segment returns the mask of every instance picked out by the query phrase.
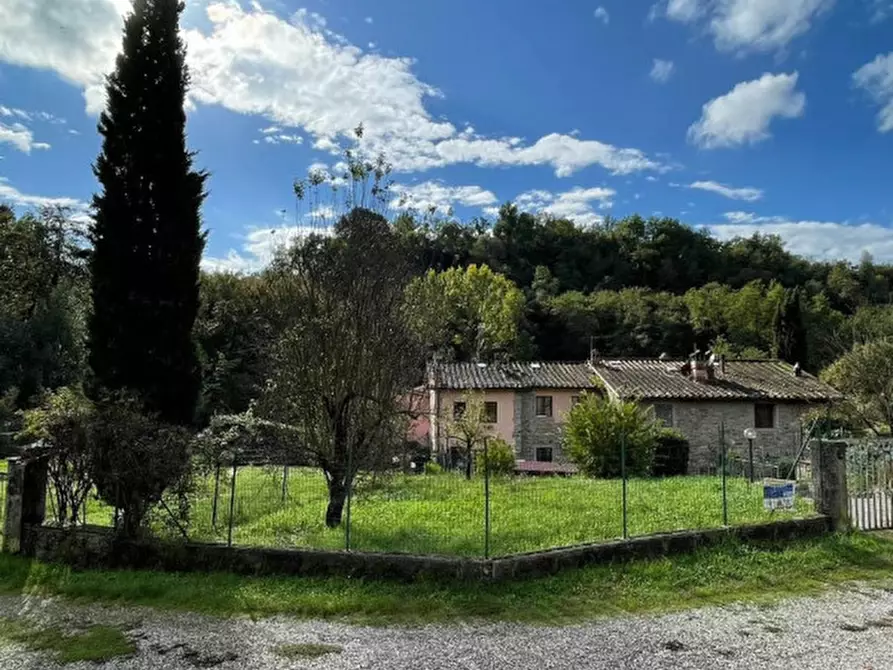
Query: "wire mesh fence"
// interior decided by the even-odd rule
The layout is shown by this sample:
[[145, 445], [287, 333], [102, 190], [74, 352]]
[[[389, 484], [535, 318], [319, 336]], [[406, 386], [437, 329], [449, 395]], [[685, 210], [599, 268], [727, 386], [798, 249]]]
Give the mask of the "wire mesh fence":
[[[491, 468], [489, 457], [471, 459], [443, 458], [440, 463], [400, 462], [387, 472], [358, 473], [340, 504], [340, 512], [332, 520], [332, 497], [322, 470], [313, 467], [251, 462], [223, 463], [197, 473], [187, 498], [188, 512], [181, 534], [190, 541], [222, 543], [234, 546], [258, 546], [476, 557], [494, 557], [666, 532], [725, 527], [807, 516], [814, 513], [808, 486], [808, 462], [791, 469], [787, 464], [733, 451], [720, 426], [708, 460], [697, 475], [645, 476], [630, 469], [624, 443], [620, 445], [620, 476], [609, 478], [588, 477], [560, 464], [516, 464], [516, 468]], [[764, 482], [786, 479], [789, 468], [800, 481], [793, 509], [767, 509], [764, 497]], [[114, 526], [116, 513], [93, 492], [89, 495], [81, 517], [89, 525]], [[47, 512], [53, 513], [53, 492], [50, 484]], [[160, 512], [159, 525], [166, 521]]]

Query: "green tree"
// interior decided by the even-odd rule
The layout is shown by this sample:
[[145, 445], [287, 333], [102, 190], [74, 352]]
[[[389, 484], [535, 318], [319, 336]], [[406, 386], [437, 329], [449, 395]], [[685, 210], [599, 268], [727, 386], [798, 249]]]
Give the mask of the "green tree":
[[586, 476], [606, 478], [619, 477], [622, 472], [622, 446], [626, 455], [626, 471], [629, 476], [643, 476], [651, 473], [655, 449], [662, 432], [662, 424], [654, 418], [652, 413], [633, 401], [614, 400], [598, 394], [584, 393], [579, 401], [569, 412], [563, 430], [563, 444], [565, 452]]
[[775, 357], [793, 364], [798, 363], [802, 366], [808, 365], [809, 361], [807, 349], [808, 344], [799, 288], [785, 290], [782, 300], [778, 304], [773, 320], [773, 353]]
[[466, 269], [454, 268], [438, 273], [432, 270], [412, 282], [406, 291], [411, 326], [432, 354], [458, 360], [486, 360], [512, 356], [517, 345], [524, 304], [524, 294], [508, 279], [485, 266], [470, 265]]
[[41, 391], [79, 382], [84, 370], [84, 331], [88, 302], [86, 280], [84, 227], [66, 208], [50, 207], [17, 218], [11, 209], [0, 207], [0, 395], [15, 389], [16, 405], [20, 408], [28, 407]]
[[140, 396], [146, 410], [173, 424], [190, 424], [193, 420], [201, 386], [200, 369], [192, 334], [199, 298], [199, 264], [204, 244], [200, 214], [207, 174], [193, 169], [193, 155], [186, 147], [184, 102], [189, 80], [185, 59], [185, 47], [177, 25], [184, 6], [181, 0], [135, 0], [132, 12], [125, 21], [123, 47], [106, 87], [108, 102], [97, 127], [104, 143], [93, 169], [102, 189], [94, 198], [92, 285], [94, 311], [90, 323], [90, 362], [97, 385], [111, 390], [128, 389]]
[[461, 401], [453, 407], [445, 408], [445, 414], [440, 419], [444, 425], [447, 438], [453, 443], [457, 443], [464, 452], [466, 478], [470, 480], [472, 476], [472, 468], [475, 458], [475, 450], [483, 446], [483, 442], [492, 435], [492, 425], [486, 421], [485, 404], [484, 394], [470, 392], [463, 395]]
[[886, 338], [866, 343], [858, 343], [848, 352], [823, 371], [822, 378], [845, 395], [845, 399], [838, 409], [854, 424], [860, 426], [876, 434], [893, 434], [893, 340]]

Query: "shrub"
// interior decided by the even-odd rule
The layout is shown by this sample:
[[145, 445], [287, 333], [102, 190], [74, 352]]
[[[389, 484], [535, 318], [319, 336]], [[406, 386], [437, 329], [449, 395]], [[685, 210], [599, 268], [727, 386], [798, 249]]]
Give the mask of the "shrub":
[[38, 408], [24, 412], [22, 429], [16, 437], [24, 441], [41, 441], [49, 452], [48, 475], [51, 483], [56, 521], [61, 524], [76, 524], [85, 506], [92, 484], [90, 473], [90, 454], [88, 437], [94, 409], [92, 404], [78, 388], [64, 387], [44, 395]]
[[186, 429], [168, 424], [142, 412], [140, 403], [132, 398], [118, 396], [101, 400], [97, 406], [89, 437], [91, 456], [91, 473], [99, 495], [106, 503], [122, 511], [124, 519], [118, 529], [127, 537], [137, 536], [147, 521], [150, 510], [161, 501], [165, 492], [181, 483], [189, 472], [192, 436]]
[[433, 461], [426, 462], [424, 467], [424, 471], [426, 475], [438, 475], [443, 473], [443, 469], [441, 465]]
[[634, 402], [614, 401], [600, 395], [585, 393], [568, 414], [563, 433], [564, 453], [588, 476], [605, 478], [620, 477], [622, 472], [621, 461], [622, 445], [626, 445], [626, 471], [628, 476], [650, 475], [656, 443], [662, 427], [649, 413]]
[[665, 429], [657, 436], [652, 469], [652, 474], [657, 477], [665, 477], [687, 475], [690, 446], [686, 438], [675, 430]]
[[502, 439], [496, 438], [488, 441], [487, 448], [487, 458], [485, 461], [483, 449], [478, 450], [475, 455], [475, 469], [479, 474], [483, 474], [488, 464], [491, 475], [508, 475], [513, 473], [516, 465], [516, 459], [513, 447]]

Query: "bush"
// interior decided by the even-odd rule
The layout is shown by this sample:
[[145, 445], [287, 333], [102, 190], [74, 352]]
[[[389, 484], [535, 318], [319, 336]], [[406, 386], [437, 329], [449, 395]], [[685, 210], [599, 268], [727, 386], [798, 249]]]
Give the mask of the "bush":
[[92, 404], [78, 388], [64, 387], [44, 395], [38, 408], [24, 412], [22, 429], [16, 437], [23, 441], [41, 441], [49, 452], [48, 475], [51, 483], [56, 521], [61, 524], [76, 524], [85, 508], [87, 497], [93, 484], [90, 475], [91, 459], [88, 438], [94, 409]]
[[91, 473], [100, 498], [123, 513], [123, 522], [119, 529], [126, 537], [138, 536], [147, 519], [152, 507], [160, 502], [166, 491], [179, 485], [189, 473], [192, 437], [186, 429], [168, 424], [143, 413], [139, 402], [130, 398], [118, 396], [97, 403], [95, 419], [92, 423], [89, 438], [91, 457]]
[[475, 469], [481, 476], [485, 472], [485, 468], [489, 461], [489, 467], [491, 475], [508, 475], [513, 473], [516, 465], [516, 459], [513, 447], [505, 441], [497, 438], [489, 440], [487, 446], [487, 458], [485, 461], [483, 449], [478, 450], [475, 455]]
[[650, 474], [656, 445], [662, 426], [651, 414], [634, 402], [614, 401], [600, 395], [585, 393], [568, 414], [563, 433], [563, 443], [565, 452], [584, 474], [591, 477], [612, 478], [622, 476], [621, 454], [624, 443], [626, 454], [626, 471], [628, 476], [644, 476]]
[[443, 467], [437, 463], [433, 461], [426, 462], [424, 467], [424, 471], [426, 475], [438, 475], [443, 473]]
[[666, 477], [679, 476], [687, 474], [690, 447], [688, 442], [683, 435], [673, 430], [665, 429], [658, 435], [655, 447], [652, 471], [654, 477]]

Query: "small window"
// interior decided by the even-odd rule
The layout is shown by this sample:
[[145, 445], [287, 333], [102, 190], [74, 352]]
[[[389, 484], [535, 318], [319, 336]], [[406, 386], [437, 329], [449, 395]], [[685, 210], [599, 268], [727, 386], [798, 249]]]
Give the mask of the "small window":
[[553, 462], [553, 449], [550, 447], [537, 447], [535, 453], [536, 461], [541, 462]]
[[580, 402], [581, 396], [577, 395], [573, 395], [570, 400], [570, 404], [571, 408], [575, 407]]
[[466, 403], [457, 401], [453, 403], [453, 418], [457, 420], [462, 418], [464, 416], [466, 409]]
[[498, 403], [494, 401], [489, 401], [484, 403], [484, 406], [482, 416], [482, 421], [485, 423], [493, 424], [498, 422]]
[[672, 404], [664, 403], [658, 403], [653, 406], [655, 418], [663, 423], [667, 427], [674, 427], [674, 417]]
[[541, 417], [552, 417], [552, 396], [536, 396], [536, 416]]
[[758, 429], [769, 429], [774, 428], [775, 409], [775, 405], [762, 403], [755, 404], [754, 423], [754, 427]]

